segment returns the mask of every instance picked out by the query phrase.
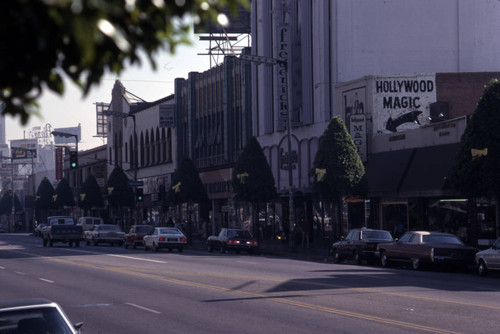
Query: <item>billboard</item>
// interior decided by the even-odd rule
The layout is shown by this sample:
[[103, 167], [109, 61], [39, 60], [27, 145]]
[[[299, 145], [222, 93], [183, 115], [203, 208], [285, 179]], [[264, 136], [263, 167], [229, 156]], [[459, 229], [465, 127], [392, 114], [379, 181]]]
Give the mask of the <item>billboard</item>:
[[[79, 143], [81, 140], [81, 126], [79, 123], [77, 127], [59, 128], [54, 128], [53, 131], [64, 133], [77, 136]], [[76, 144], [75, 141], [75, 137], [73, 136], [63, 137], [65, 136], [54, 136], [54, 143], [57, 145], [72, 144]]]
[[38, 163], [38, 138], [34, 138], [30, 139], [25, 139], [11, 140], [10, 142], [11, 150], [11, 154], [10, 158], [12, 158], [13, 162], [21, 164], [26, 163], [24, 164]]

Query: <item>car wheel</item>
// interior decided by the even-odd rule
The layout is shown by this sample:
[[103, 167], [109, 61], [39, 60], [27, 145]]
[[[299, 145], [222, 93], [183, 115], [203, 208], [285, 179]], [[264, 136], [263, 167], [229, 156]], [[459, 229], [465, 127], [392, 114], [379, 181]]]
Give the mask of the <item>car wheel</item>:
[[334, 249], [333, 254], [334, 259], [334, 263], [338, 264], [342, 262], [341, 256], [340, 255], [338, 249]]
[[80, 241], [75, 241], [75, 247], [77, 247], [77, 249], [80, 245]]
[[227, 253], [227, 249], [225, 245], [222, 245], [220, 248], [220, 252], [223, 253]]
[[49, 239], [49, 247], [53, 247], [53, 240], [51, 239]]
[[144, 251], [148, 251], [148, 247], [147, 247], [145, 242], [143, 242], [143, 247]]
[[389, 263], [389, 259], [384, 251], [383, 253], [382, 251], [381, 256], [381, 265], [384, 267], [389, 267], [390, 261]]
[[482, 259], [478, 264], [477, 268], [477, 272], [479, 276], [486, 276], [488, 273], [488, 269], [484, 261]]
[[[126, 241], [123, 245], [124, 248], [127, 249], [129, 248], [129, 246], [127, 242]], [[135, 244], [134, 247], [135, 249]]]
[[137, 248], [137, 243], [134, 242], [132, 248], [135, 249]]
[[153, 244], [153, 249], [156, 253], [157, 252], [159, 251], [159, 247], [154, 243]]
[[213, 253], [214, 252], [214, 248], [210, 245], [207, 245], [207, 249], [209, 253]]
[[90, 244], [90, 241], [86, 241], [86, 245], [89, 246], [90, 246], [91, 242]]
[[415, 270], [420, 270], [421, 268], [421, 263], [420, 259], [412, 259], [412, 268]]
[[353, 257], [356, 264], [360, 265], [362, 262], [361, 258], [358, 252], [359, 251], [355, 251]]
[[69, 247], [73, 247], [73, 242], [71, 241], [69, 241]]
[[43, 238], [43, 247], [47, 247], [47, 239]]
[[183, 252], [183, 248], [181, 247], [179, 247], [178, 250], [178, 252], [182, 253]]

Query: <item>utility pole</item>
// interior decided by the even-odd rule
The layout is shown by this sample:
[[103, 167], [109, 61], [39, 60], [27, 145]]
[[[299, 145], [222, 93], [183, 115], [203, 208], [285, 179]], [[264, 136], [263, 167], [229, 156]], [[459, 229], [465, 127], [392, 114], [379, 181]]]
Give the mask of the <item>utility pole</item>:
[[293, 251], [295, 248], [295, 218], [293, 196], [293, 168], [291, 128], [292, 127], [291, 104], [291, 96], [290, 92], [291, 78], [291, 74], [288, 67], [288, 60], [252, 55], [245, 55], [243, 54], [239, 56], [241, 59], [259, 64], [272, 65], [270, 66], [278, 65], [282, 67], [286, 74], [286, 80], [287, 102], [288, 106], [287, 115], [287, 155], [288, 185], [289, 207], [289, 246]]

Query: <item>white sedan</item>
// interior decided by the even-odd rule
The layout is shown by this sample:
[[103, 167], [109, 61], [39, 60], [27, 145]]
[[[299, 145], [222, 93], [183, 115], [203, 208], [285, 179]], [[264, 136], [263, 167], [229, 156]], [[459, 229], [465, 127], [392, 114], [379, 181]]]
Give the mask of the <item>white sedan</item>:
[[161, 248], [168, 248], [170, 252], [175, 248], [180, 252], [182, 252], [184, 247], [187, 243], [187, 239], [185, 235], [178, 229], [173, 227], [155, 227], [150, 233], [144, 236], [143, 240], [144, 250], [153, 249], [151, 250], [157, 251]]

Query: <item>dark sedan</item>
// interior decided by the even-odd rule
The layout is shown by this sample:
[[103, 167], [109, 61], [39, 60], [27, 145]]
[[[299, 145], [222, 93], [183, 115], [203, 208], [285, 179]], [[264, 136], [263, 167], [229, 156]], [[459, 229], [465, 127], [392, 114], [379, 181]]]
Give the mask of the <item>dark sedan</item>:
[[374, 263], [377, 259], [375, 255], [378, 243], [385, 242], [391, 242], [393, 239], [389, 231], [381, 230], [362, 228], [360, 229], [353, 229], [348, 232], [347, 236], [343, 240], [333, 243], [332, 247], [332, 251], [335, 263], [340, 263], [346, 259], [353, 259], [358, 265], [365, 261], [369, 263]]
[[224, 253], [231, 251], [235, 251], [237, 254], [241, 251], [245, 251], [249, 253], [253, 253], [259, 250], [259, 245], [256, 239], [252, 235], [249, 231], [241, 229], [235, 229], [223, 228], [220, 232], [218, 236], [209, 236], [207, 240], [207, 247], [209, 252], [212, 252], [217, 249]]
[[398, 241], [387, 243], [380, 243], [377, 247], [377, 252], [379, 255], [382, 266], [387, 267], [393, 262], [409, 262], [415, 270], [419, 269], [426, 264], [437, 264], [452, 265], [466, 267], [473, 266], [475, 262], [475, 258], [476, 248], [467, 246], [456, 236], [452, 234], [439, 232], [415, 231], [405, 233]]

